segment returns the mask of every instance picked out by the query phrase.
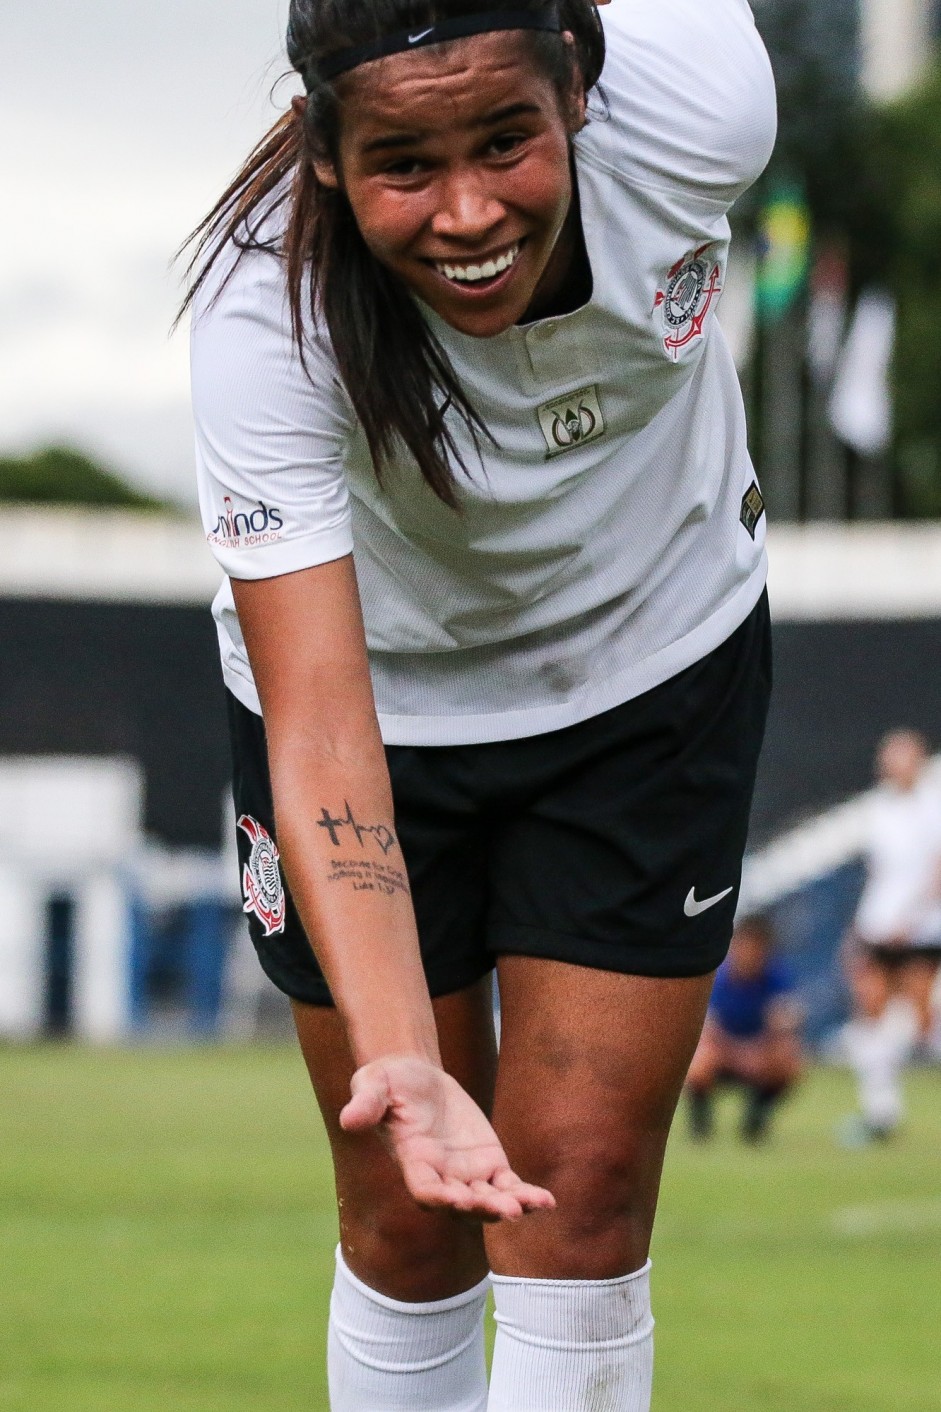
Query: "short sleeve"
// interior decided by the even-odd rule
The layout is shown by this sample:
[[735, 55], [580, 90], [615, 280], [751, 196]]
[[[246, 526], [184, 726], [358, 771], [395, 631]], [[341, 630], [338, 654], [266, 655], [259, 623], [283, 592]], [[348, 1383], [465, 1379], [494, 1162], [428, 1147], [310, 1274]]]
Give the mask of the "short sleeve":
[[766, 987], [769, 1000], [791, 994], [796, 988], [795, 978], [791, 969], [781, 958], [775, 958], [769, 965], [766, 975]]
[[264, 579], [345, 557], [353, 548], [344, 458], [353, 419], [328, 348], [311, 336], [304, 368], [293, 340], [281, 260], [264, 250], [250, 250], [231, 268], [232, 257], [224, 252], [194, 307], [191, 340], [191, 371], [200, 512], [209, 545], [226, 574], [238, 579]]
[[771, 156], [777, 131], [777, 105], [771, 65], [747, 0], [613, 0], [603, 11], [609, 54], [601, 82], [619, 126], [617, 138], [620, 171], [639, 183], [683, 189], [726, 210], [759, 177]]

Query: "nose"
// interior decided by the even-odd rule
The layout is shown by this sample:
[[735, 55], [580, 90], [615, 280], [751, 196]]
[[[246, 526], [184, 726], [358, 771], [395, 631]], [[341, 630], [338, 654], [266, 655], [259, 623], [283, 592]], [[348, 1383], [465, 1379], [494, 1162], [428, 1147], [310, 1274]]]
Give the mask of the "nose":
[[506, 217], [506, 208], [496, 195], [488, 189], [488, 184], [478, 171], [464, 167], [447, 175], [440, 183], [437, 208], [431, 224], [434, 233], [443, 238], [460, 241], [466, 245], [481, 244]]

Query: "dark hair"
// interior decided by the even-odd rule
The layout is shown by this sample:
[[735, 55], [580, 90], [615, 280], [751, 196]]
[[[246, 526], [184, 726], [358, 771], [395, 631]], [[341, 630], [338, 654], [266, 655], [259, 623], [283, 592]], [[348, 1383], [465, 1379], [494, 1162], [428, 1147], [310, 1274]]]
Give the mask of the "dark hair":
[[[379, 480], [398, 441], [412, 454], [426, 482], [445, 504], [456, 505], [453, 463], [464, 466], [444, 413], [454, 407], [478, 444], [485, 427], [465, 395], [449, 359], [404, 284], [373, 257], [361, 235], [344, 192], [321, 185], [314, 172], [314, 160], [337, 161], [343, 77], [330, 84], [316, 78], [314, 61], [349, 46], [372, 42], [383, 35], [428, 27], [439, 20], [501, 9], [542, 9], [545, 0], [348, 0], [290, 0], [288, 55], [311, 89], [302, 115], [289, 110], [265, 135], [222, 196], [183, 247], [194, 248], [187, 272], [192, 281], [180, 314], [188, 309], [224, 247], [231, 242], [240, 250], [274, 247], [258, 233], [264, 219], [286, 203], [287, 213], [276, 247], [284, 260], [294, 338], [303, 361], [305, 314], [316, 309], [322, 314], [346, 388], [366, 437]], [[555, 33], [525, 31], [536, 62], [550, 76], [565, 105], [579, 77], [586, 93], [597, 83], [604, 61], [604, 35], [593, 0], [560, 0], [561, 26], [575, 37], [574, 49]]]

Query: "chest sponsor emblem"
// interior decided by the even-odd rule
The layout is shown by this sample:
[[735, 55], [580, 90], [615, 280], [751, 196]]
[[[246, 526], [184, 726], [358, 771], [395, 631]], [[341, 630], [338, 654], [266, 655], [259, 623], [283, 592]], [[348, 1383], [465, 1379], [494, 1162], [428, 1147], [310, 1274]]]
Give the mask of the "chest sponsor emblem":
[[549, 458], [555, 457], [587, 443], [598, 439], [606, 432], [606, 424], [600, 402], [597, 384], [580, 389], [539, 407], [538, 417], [548, 450]]
[[664, 349], [674, 361], [678, 361], [684, 349], [703, 337], [705, 325], [710, 311], [722, 292], [721, 266], [711, 253], [715, 247], [709, 243], [688, 254], [669, 271], [664, 287], [657, 292], [653, 313], [660, 312]]

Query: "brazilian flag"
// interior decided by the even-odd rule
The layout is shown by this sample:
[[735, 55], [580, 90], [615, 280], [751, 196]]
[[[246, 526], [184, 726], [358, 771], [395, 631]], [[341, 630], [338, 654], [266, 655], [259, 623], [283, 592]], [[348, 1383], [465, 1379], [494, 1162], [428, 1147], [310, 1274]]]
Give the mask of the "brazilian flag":
[[764, 323], [774, 323], [785, 315], [804, 292], [807, 286], [811, 261], [811, 218], [804, 195], [799, 186], [780, 186], [772, 193], [760, 216], [758, 231], [759, 256], [756, 289], [756, 305], [758, 316]]

